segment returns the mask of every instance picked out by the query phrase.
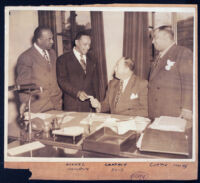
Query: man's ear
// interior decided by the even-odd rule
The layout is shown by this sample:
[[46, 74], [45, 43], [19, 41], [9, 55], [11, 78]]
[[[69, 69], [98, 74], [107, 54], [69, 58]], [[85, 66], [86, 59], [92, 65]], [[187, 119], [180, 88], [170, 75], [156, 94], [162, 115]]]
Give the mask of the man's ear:
[[40, 46], [41, 42], [41, 39], [39, 38], [38, 37], [36, 41]]
[[78, 40], [75, 40], [75, 44], [77, 47], [78, 41]]

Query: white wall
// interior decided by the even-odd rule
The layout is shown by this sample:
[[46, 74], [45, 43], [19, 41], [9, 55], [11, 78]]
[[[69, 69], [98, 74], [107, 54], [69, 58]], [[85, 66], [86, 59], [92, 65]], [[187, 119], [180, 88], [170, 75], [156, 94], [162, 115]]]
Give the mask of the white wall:
[[[38, 16], [37, 11], [24, 11], [17, 10], [13, 11], [10, 11], [10, 14], [8, 20], [7, 25], [9, 25], [8, 34], [8, 42], [5, 44], [8, 44], [8, 53], [6, 61], [8, 64], [8, 69], [7, 67], [8, 75], [8, 85], [14, 85], [15, 83], [15, 69], [17, 61], [17, 59], [21, 53], [27, 49], [31, 46], [31, 41], [33, 34], [34, 30], [38, 25]], [[9, 102], [8, 105], [8, 123], [12, 123], [12, 125], [16, 125], [13, 122], [15, 121], [18, 114], [17, 115], [16, 104], [13, 102]], [[15, 98], [12, 92], [8, 92], [8, 97], [10, 100]], [[9, 133], [15, 133], [10, 131], [9, 131]], [[9, 130], [11, 129], [10, 127]]]
[[107, 63], [107, 67], [108, 81], [111, 79], [112, 79], [113, 70], [117, 60], [121, 57], [122, 57], [123, 39], [124, 18], [124, 13], [122, 12], [103, 12], [104, 28], [105, 46], [106, 59]]

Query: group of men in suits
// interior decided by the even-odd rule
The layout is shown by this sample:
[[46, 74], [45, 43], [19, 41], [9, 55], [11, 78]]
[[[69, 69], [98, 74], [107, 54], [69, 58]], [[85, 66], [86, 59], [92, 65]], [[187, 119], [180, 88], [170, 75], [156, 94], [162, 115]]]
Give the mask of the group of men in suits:
[[[39, 27], [35, 30], [33, 46], [22, 54], [18, 60], [17, 67], [18, 75], [16, 80], [17, 84], [23, 84], [34, 83], [44, 88], [44, 92], [37, 95], [32, 101], [31, 108], [32, 112], [42, 112], [53, 109], [61, 110], [62, 102], [62, 92], [64, 95], [64, 110], [69, 111], [89, 112], [96, 109], [96, 112], [107, 112], [125, 115], [150, 117], [152, 119], [163, 115], [172, 116], [180, 116], [188, 119], [192, 119], [192, 100], [193, 74], [192, 70], [193, 66], [193, 58], [192, 53], [188, 48], [177, 46], [173, 39], [173, 33], [171, 29], [165, 25], [154, 30], [153, 43], [157, 51], [159, 51], [159, 55], [152, 67], [150, 73], [149, 82], [140, 78], [134, 74], [134, 61], [129, 58], [120, 58], [115, 68], [115, 78], [109, 82], [105, 98], [102, 102], [97, 100], [98, 84], [97, 86], [96, 67], [95, 61], [87, 55], [91, 42], [90, 35], [84, 32], [78, 33], [75, 39], [75, 45], [71, 51], [60, 56], [57, 60], [54, 51], [51, 49], [53, 42], [51, 29]], [[27, 94], [21, 93], [20, 98], [21, 103], [20, 112], [22, 115], [27, 105], [28, 99]]]

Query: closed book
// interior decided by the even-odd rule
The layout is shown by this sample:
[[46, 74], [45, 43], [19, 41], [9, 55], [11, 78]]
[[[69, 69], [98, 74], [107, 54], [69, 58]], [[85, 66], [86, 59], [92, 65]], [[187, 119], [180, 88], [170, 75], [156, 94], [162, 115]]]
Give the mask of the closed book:
[[188, 137], [185, 133], [185, 132], [165, 131], [148, 128], [147, 128], [144, 133], [141, 144], [140, 150], [143, 151], [153, 152], [166, 153], [183, 155], [187, 155], [188, 157], [189, 153]]

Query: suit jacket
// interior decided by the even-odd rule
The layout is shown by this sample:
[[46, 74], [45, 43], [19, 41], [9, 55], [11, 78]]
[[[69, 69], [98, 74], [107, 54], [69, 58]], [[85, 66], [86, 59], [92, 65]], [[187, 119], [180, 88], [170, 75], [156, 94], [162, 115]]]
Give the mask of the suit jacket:
[[[148, 115], [148, 108], [147, 99], [148, 87], [147, 89], [148, 82], [145, 80], [143, 80], [138, 77], [134, 75], [132, 75], [126, 87], [124, 92], [123, 92], [117, 105], [115, 107], [115, 98], [119, 89], [120, 85], [120, 80], [116, 79], [111, 80], [108, 86], [108, 89], [106, 93], [106, 96], [103, 102], [101, 102], [101, 112], [105, 112], [109, 111], [113, 114], [129, 115], [134, 116], [142, 116], [147, 117]], [[136, 99], [132, 96], [137, 95]]]
[[57, 74], [58, 82], [64, 94], [64, 110], [69, 111], [88, 112], [92, 110], [89, 100], [88, 100], [81, 102], [77, 96], [78, 91], [85, 91], [86, 94], [91, 95], [95, 97], [98, 90], [98, 85], [96, 75], [96, 65], [94, 61], [88, 56], [87, 55], [86, 74], [84, 72], [78, 60], [75, 56], [73, 52], [74, 51], [70, 51], [72, 52], [66, 53], [58, 58], [57, 63]]
[[[25, 84], [34, 83], [39, 86], [40, 86], [44, 89], [42, 93], [35, 94], [32, 98], [31, 103], [31, 111], [34, 112], [42, 112], [53, 109], [60, 110], [61, 110], [62, 104], [62, 93], [57, 83], [56, 74], [56, 56], [54, 50], [49, 50], [49, 54], [51, 63], [50, 66], [48, 63], [42, 55], [38, 52], [34, 46], [31, 47], [31, 48], [27, 50], [19, 56], [17, 63], [17, 76], [16, 83], [20, 85], [21, 84]], [[21, 93], [20, 94], [20, 101], [23, 102], [27, 103], [28, 101], [29, 96], [27, 94]]]
[[[167, 52], [159, 61], [157, 67], [153, 66], [150, 74], [149, 83], [149, 93], [148, 97], [149, 111], [149, 117], [152, 118], [158, 117], [163, 115], [172, 116], [179, 116], [182, 108], [192, 110], [192, 102], [193, 70], [193, 57], [192, 52], [188, 49], [184, 47], [173, 45]], [[169, 68], [167, 66], [167, 62], [174, 62], [174, 65]]]

